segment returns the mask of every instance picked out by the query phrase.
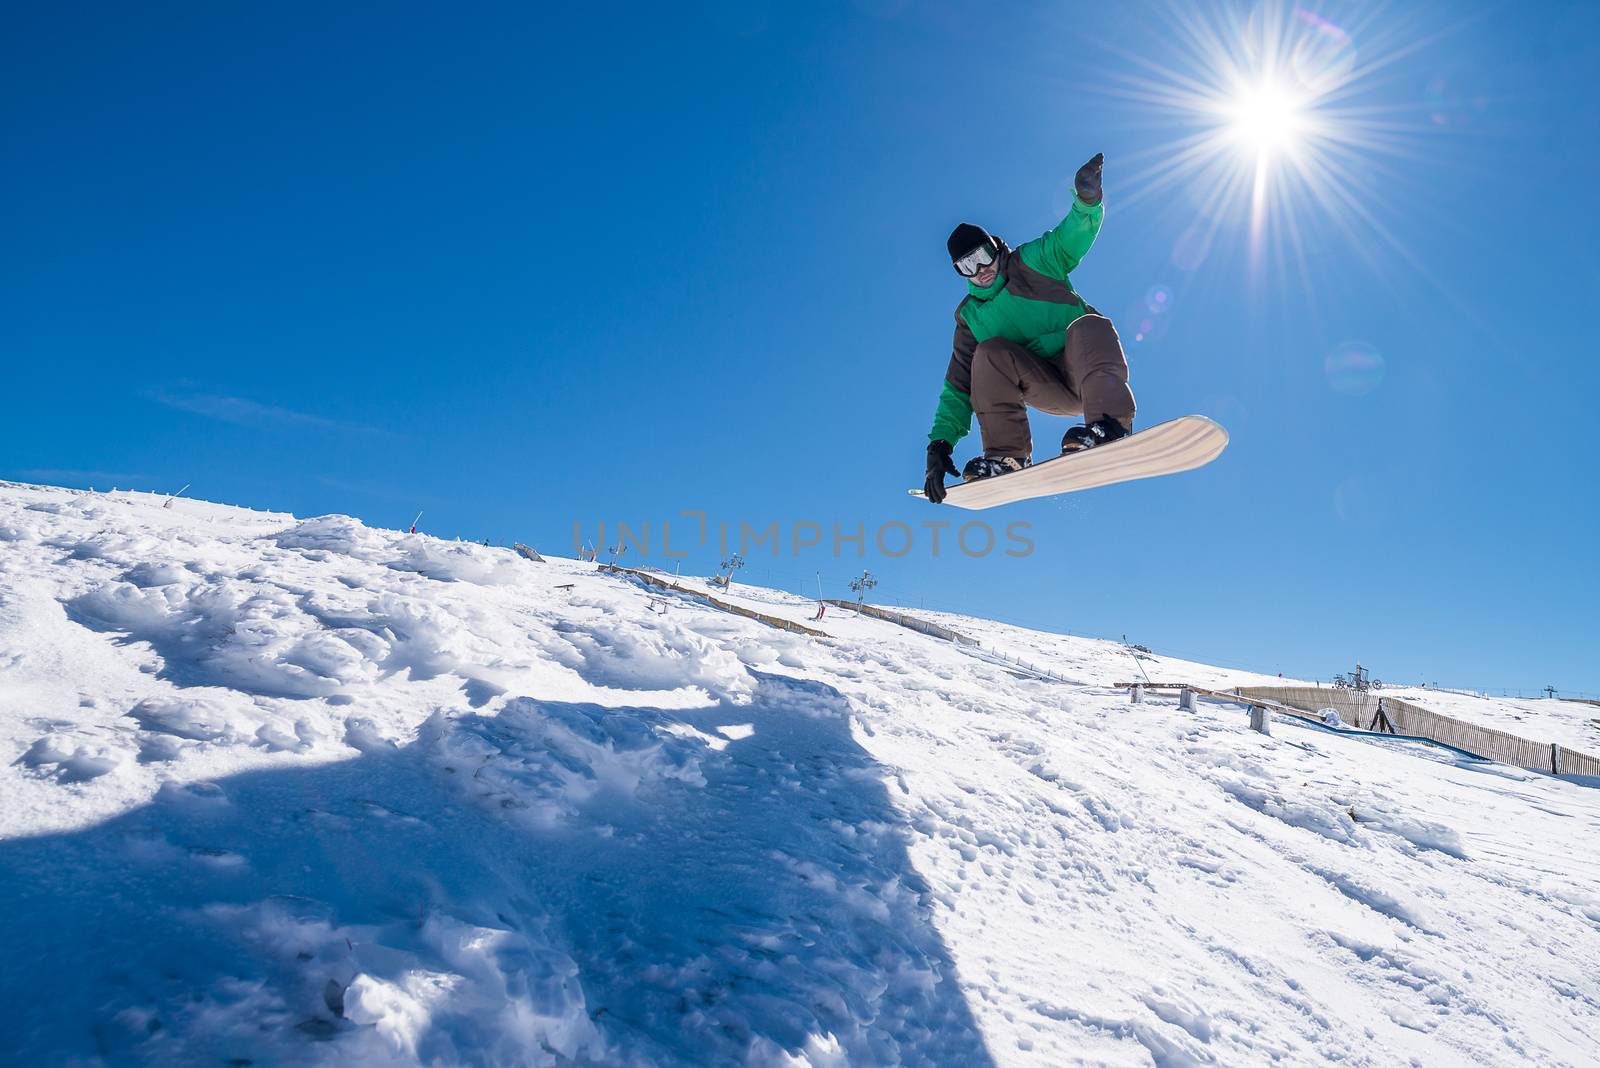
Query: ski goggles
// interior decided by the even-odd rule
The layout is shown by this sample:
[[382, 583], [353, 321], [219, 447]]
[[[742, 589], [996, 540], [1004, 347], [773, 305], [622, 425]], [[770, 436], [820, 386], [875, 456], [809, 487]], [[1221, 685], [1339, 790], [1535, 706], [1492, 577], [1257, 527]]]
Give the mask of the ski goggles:
[[996, 251], [991, 245], [987, 243], [957, 259], [954, 263], [955, 268], [960, 275], [969, 278], [974, 277], [980, 270], [993, 264], [996, 260]]

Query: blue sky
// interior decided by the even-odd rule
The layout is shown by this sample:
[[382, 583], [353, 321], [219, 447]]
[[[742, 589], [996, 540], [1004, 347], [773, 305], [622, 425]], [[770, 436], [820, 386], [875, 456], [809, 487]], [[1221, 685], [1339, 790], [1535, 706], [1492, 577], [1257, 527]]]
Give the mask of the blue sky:
[[[878, 598], [1141, 642], [1175, 656], [1325, 678], [1360, 659], [1383, 677], [1485, 687], [1600, 692], [1595, 443], [1596, 152], [1600, 142], [1600, 17], [1590, 5], [1324, 5], [1287, 13], [1352, 63], [1337, 110], [1363, 137], [1305, 185], [1280, 184], [1264, 228], [1219, 196], [1215, 173], [1171, 168], [1185, 124], [1158, 89], [1207, 66], [1172, 7], [1153, 4], [976, 5], [865, 0], [815, 5], [649, 6], [210, 5], [38, 7], [13, 13], [3, 51], [0, 348], [6, 391], [0, 478], [191, 492], [206, 499], [404, 527], [420, 509], [427, 532], [570, 551], [573, 525], [652, 524], [656, 566], [662, 520], [682, 547], [694, 519], [785, 529], [780, 555], [749, 553], [753, 580], [836, 596], [863, 566], [879, 577]], [[1128, 346], [1142, 423], [1200, 411], [1231, 428], [1229, 453], [1205, 471], [1021, 506], [985, 520], [1029, 523], [1030, 557], [932, 555], [923, 521], [973, 519], [912, 500], [962, 287], [944, 257], [944, 235], [965, 218], [1019, 243], [1052, 226], [1069, 205], [1072, 171], [1097, 150], [1106, 153], [1106, 227], [1073, 282], [1118, 324]], [[898, 520], [917, 540], [900, 559], [876, 552], [871, 532]], [[830, 551], [833, 524], [869, 532], [866, 556]], [[1220, 37], [1252, 27], [1244, 6], [1216, 11]], [[821, 524], [821, 548], [792, 552], [796, 522]], [[686, 570], [715, 568], [714, 545], [690, 547]], [[1066, 424], [1036, 420], [1041, 457]]]

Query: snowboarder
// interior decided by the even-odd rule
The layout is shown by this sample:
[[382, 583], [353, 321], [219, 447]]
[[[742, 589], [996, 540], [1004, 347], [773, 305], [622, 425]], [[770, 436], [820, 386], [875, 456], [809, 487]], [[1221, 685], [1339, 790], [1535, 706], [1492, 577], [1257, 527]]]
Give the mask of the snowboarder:
[[[945, 500], [945, 474], [971, 481], [1023, 469], [1031, 464], [1032, 446], [1027, 410], [1030, 406], [1053, 415], [1082, 415], [1085, 424], [1068, 429], [1062, 441], [1062, 452], [1073, 452], [1121, 438], [1131, 433], [1135, 409], [1125, 356], [1112, 322], [1076, 294], [1068, 278], [1091, 247], [1102, 223], [1102, 154], [1096, 154], [1074, 175], [1075, 198], [1069, 214], [1057, 227], [1015, 249], [977, 225], [961, 223], [946, 242], [955, 270], [968, 281], [968, 295], [957, 305], [953, 351], [927, 446], [925, 496], [936, 504]], [[954, 445], [969, 432], [973, 414], [977, 414], [984, 451], [958, 472], [951, 461]]]

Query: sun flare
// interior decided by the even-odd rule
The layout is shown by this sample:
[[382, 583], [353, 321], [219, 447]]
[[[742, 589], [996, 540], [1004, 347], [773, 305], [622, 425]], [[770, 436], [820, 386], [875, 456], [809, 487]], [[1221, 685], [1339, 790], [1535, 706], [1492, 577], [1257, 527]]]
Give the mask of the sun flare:
[[1271, 82], [1263, 82], [1257, 85], [1243, 87], [1223, 106], [1230, 135], [1243, 148], [1258, 155], [1271, 155], [1282, 152], [1292, 152], [1300, 135], [1305, 132], [1308, 125], [1301, 98]]
[[1184, 5], [1174, 1], [1166, 18], [1169, 46], [1143, 54], [1119, 53], [1128, 66], [1109, 75], [1101, 92], [1130, 104], [1130, 119], [1156, 134], [1136, 157], [1125, 204], [1149, 198], [1198, 211], [1188, 249], [1205, 249], [1241, 221], [1253, 266], [1282, 257], [1306, 263], [1308, 230], [1315, 219], [1345, 230], [1362, 255], [1376, 257], [1371, 235], [1410, 260], [1375, 214], [1377, 176], [1393, 173], [1396, 157], [1414, 154], [1430, 127], [1412, 118], [1413, 106], [1381, 99], [1386, 68], [1416, 45], [1416, 34], [1385, 4], [1348, 8], [1359, 17], [1349, 26], [1331, 21], [1328, 5], [1292, 0], [1260, 0], [1245, 7]]

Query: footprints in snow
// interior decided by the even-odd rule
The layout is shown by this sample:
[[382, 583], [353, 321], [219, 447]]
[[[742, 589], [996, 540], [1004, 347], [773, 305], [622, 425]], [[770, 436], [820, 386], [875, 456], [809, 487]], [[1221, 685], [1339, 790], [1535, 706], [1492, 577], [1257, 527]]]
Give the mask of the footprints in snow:
[[[30, 777], [63, 785], [84, 784], [103, 777], [129, 761], [144, 765], [176, 762], [212, 747], [249, 747], [265, 753], [306, 753], [330, 741], [327, 730], [305, 715], [287, 715], [275, 702], [254, 702], [240, 695], [223, 693], [216, 696], [169, 695], [142, 699], [108, 725], [39, 717], [25, 721], [41, 733], [12, 764]], [[363, 751], [394, 745], [371, 719], [351, 717], [344, 722], [344, 742]], [[93, 709], [98, 703], [95, 698], [83, 697], [79, 706]]]
[[29, 749], [16, 760], [17, 764], [63, 784], [86, 782], [109, 772], [121, 762], [119, 756], [107, 747], [91, 745], [74, 745], [70, 739], [62, 736], [47, 735], [35, 741]]

